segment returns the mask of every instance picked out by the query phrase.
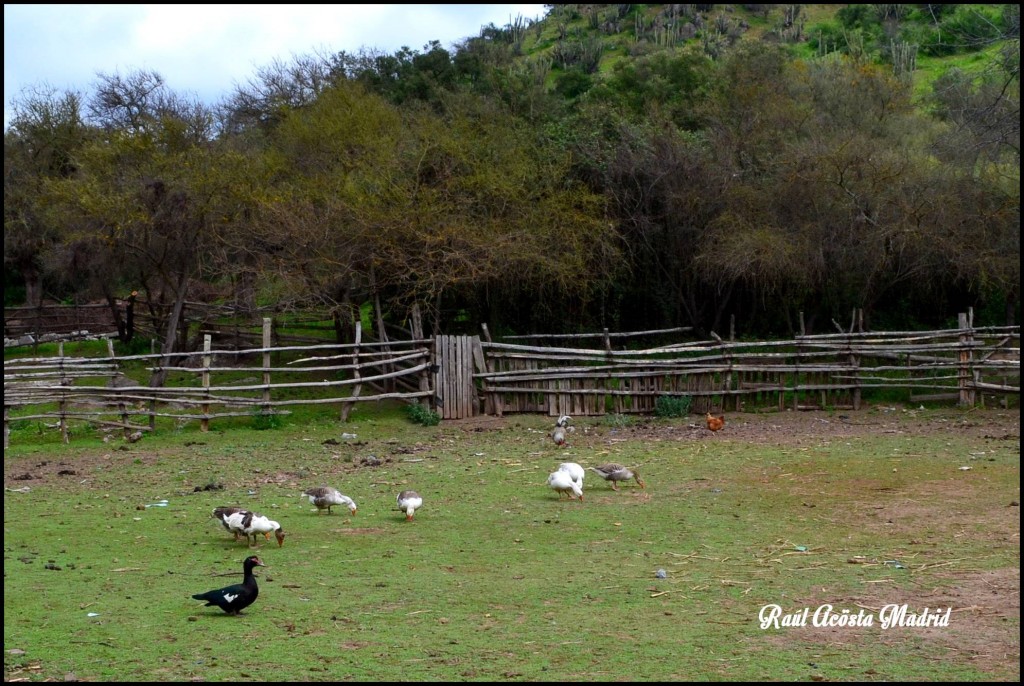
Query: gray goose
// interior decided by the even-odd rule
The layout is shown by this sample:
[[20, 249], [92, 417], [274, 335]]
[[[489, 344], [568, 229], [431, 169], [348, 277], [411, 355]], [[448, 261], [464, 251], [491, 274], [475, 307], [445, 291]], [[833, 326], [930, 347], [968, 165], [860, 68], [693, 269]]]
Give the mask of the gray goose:
[[337, 489], [326, 486], [321, 486], [304, 490], [302, 495], [308, 497], [311, 503], [317, 508], [318, 513], [327, 508], [328, 514], [332, 514], [331, 508], [336, 505], [343, 505], [347, 506], [352, 516], [356, 515], [357, 509], [356, 503], [349, 497], [340, 493]]
[[637, 472], [617, 463], [609, 463], [596, 467], [589, 467], [604, 479], [611, 482], [613, 490], [618, 490], [617, 482], [634, 479], [641, 488], [645, 488], [645, 484]]

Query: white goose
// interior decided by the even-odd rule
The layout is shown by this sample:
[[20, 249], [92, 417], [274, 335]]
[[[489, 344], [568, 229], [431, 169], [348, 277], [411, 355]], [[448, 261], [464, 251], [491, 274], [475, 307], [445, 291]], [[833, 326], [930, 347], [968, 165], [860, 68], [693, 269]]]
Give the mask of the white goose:
[[398, 494], [397, 499], [398, 509], [406, 513], [406, 521], [413, 521], [414, 512], [422, 506], [423, 500], [421, 496], [414, 490], [404, 490]]
[[580, 487], [582, 490], [585, 473], [584, 467], [574, 462], [564, 462], [559, 465], [559, 470], [568, 472], [572, 478]]
[[245, 534], [248, 543], [251, 536], [250, 546], [255, 545], [257, 535], [262, 533], [268, 541], [271, 531], [275, 534], [279, 547], [283, 545], [285, 535], [279, 523], [259, 514], [243, 510], [224, 517], [224, 523], [228, 530]]
[[567, 494], [570, 500], [576, 495], [582, 502], [583, 498], [583, 492], [581, 484], [576, 482], [568, 471], [559, 469], [549, 475], [547, 481], [547, 485], [558, 493], [560, 499], [562, 494]]
[[335, 505], [344, 505], [348, 507], [352, 516], [355, 516], [357, 512], [357, 505], [351, 498], [339, 492], [338, 490], [331, 487], [323, 486], [308, 489], [303, 492], [303, 496], [308, 497], [310, 502], [317, 507], [318, 513], [326, 508], [331, 515], [331, 507]]

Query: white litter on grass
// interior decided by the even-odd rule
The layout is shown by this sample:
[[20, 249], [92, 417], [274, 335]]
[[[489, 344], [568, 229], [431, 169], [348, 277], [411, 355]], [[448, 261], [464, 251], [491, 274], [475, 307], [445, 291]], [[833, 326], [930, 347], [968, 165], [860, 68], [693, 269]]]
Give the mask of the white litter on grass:
[[87, 617], [96, 617], [100, 616], [99, 613], [91, 612], [89, 613], [87, 613]]
[[165, 499], [153, 504], [149, 504], [145, 505], [146, 508], [153, 507], [167, 507], [169, 502]]
[[344, 439], [353, 439], [357, 438], [357, 434], [353, 433], [349, 433], [345, 432], [347, 433], [342, 433], [341, 437]]
[[963, 466], [959, 467], [960, 472], [961, 471], [967, 471], [972, 469], [972, 467], [968, 466]]

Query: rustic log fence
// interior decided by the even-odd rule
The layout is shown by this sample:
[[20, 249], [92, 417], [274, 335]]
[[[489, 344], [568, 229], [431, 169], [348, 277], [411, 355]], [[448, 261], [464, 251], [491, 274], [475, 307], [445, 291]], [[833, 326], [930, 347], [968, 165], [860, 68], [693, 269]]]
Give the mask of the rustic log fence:
[[482, 348], [486, 368], [473, 376], [480, 382], [480, 403], [487, 414], [526, 413], [593, 415], [654, 412], [659, 396], [690, 396], [694, 412], [773, 407], [780, 409], [859, 409], [864, 389], [909, 389], [911, 401], [954, 399], [962, 406], [975, 405], [978, 392], [1007, 396], [1020, 393], [1020, 327], [972, 327], [964, 314], [958, 329], [927, 332], [856, 332], [803, 336], [788, 341], [728, 342], [715, 335], [712, 340], [682, 343], [636, 350], [611, 350], [607, 344], [601, 349], [538, 346], [493, 342], [485, 326]]
[[[182, 422], [199, 421], [202, 430], [208, 430], [211, 420], [233, 417], [256, 417], [287, 413], [292, 405], [342, 404], [396, 398], [415, 403], [434, 394], [420, 382], [431, 366], [431, 340], [414, 340], [274, 347], [270, 346], [271, 326], [269, 318], [264, 321], [264, 347], [249, 349], [214, 349], [211, 336], [206, 334], [202, 351], [115, 357], [111, 343], [106, 357], [76, 358], [64, 356], [62, 343], [56, 357], [30, 357], [5, 360], [5, 446], [9, 443], [10, 421], [55, 421], [67, 442], [69, 421], [74, 420], [110, 429], [122, 429], [125, 436], [154, 430], [158, 417]], [[150, 373], [168, 371], [167, 385], [153, 388], [123, 374], [126, 363]], [[381, 391], [385, 380], [411, 376], [415, 390]], [[11, 410], [31, 407], [31, 414], [11, 415]], [[374, 389], [372, 394], [350, 392], [353, 387]], [[285, 356], [295, 358], [282, 363], [274, 360]]]
[[[967, 407], [997, 395], [1005, 405], [1020, 392], [1020, 327], [974, 327], [966, 314], [957, 329], [923, 332], [852, 332], [799, 336], [791, 340], [754, 342], [714, 339], [635, 349], [613, 349], [611, 341], [627, 341], [630, 335], [608, 333], [556, 337], [573, 341], [596, 340], [597, 348], [542, 346], [492, 341], [485, 324], [482, 336], [425, 336], [415, 316], [410, 339], [369, 340], [356, 322], [354, 342], [274, 347], [271, 319], [264, 318], [260, 348], [215, 348], [212, 334], [206, 334], [200, 351], [117, 357], [109, 341], [106, 357], [68, 357], [60, 344], [57, 356], [12, 358], [5, 361], [4, 421], [6, 447], [12, 422], [38, 421], [61, 432], [65, 442], [82, 424], [107, 431], [121, 430], [127, 439], [155, 429], [157, 420], [198, 421], [205, 432], [213, 420], [235, 417], [266, 417], [289, 412], [290, 406], [338, 405], [344, 421], [357, 403], [393, 399], [435, 407], [444, 420], [486, 414], [535, 413], [582, 416], [656, 412], [658, 398], [689, 396], [692, 412], [762, 409], [859, 409], [866, 390], [908, 389], [911, 402], [952, 399]], [[168, 372], [167, 384], [154, 388], [123, 373]], [[661, 330], [631, 334], [635, 336], [667, 333]], [[557, 338], [539, 334], [530, 340]]]

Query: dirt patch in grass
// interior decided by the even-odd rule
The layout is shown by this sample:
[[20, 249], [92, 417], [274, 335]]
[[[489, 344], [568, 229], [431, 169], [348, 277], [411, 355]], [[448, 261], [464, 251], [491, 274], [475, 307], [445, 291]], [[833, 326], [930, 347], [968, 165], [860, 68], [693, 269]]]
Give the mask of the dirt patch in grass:
[[[603, 417], [573, 417], [576, 432], [569, 435], [570, 443], [584, 447], [607, 439], [628, 440], [638, 439], [653, 442], [671, 440], [739, 440], [766, 444], [799, 445], [823, 439], [839, 439], [883, 433], [910, 436], [954, 432], [961, 436], [993, 441], [1020, 441], [1020, 409], [1000, 410], [961, 410], [957, 408], [922, 409], [897, 404], [865, 405], [858, 411], [791, 411], [756, 413], [725, 413], [726, 427], [715, 434], [706, 428], [703, 417], [691, 415], [680, 419], [661, 419], [643, 416], [628, 416], [632, 422], [629, 426], [611, 427]], [[458, 420], [445, 420], [442, 426], [472, 433], [502, 430], [519, 426], [554, 426], [555, 417], [546, 423], [535, 415], [510, 415], [503, 417], [484, 416]]]
[[849, 512], [851, 525], [873, 529], [885, 528], [893, 532], [915, 533], [927, 529], [938, 535], [968, 536], [997, 545], [1011, 544], [1019, 547], [1019, 505], [1017, 501], [996, 502], [989, 495], [984, 482], [969, 482], [963, 480], [916, 483], [898, 491], [889, 491], [872, 503], [859, 503], [854, 512]]
[[[999, 569], [995, 570], [952, 572], [941, 575], [942, 585], [934, 586], [934, 580], [927, 583], [915, 582], [908, 588], [889, 588], [882, 590], [875, 586], [856, 596], [796, 599], [783, 611], [790, 612], [810, 608], [811, 615], [823, 605], [831, 605], [835, 614], [845, 611], [873, 618], [873, 626], [814, 626], [811, 618], [805, 626], [776, 629], [770, 641], [789, 648], [797, 641], [840, 651], [845, 645], [880, 643], [886, 647], [905, 646], [907, 637], [915, 639], [926, 659], [955, 662], [973, 667], [996, 680], [1015, 681], [1019, 676], [1020, 569]], [[950, 611], [949, 626], [892, 626], [883, 629], [881, 622], [883, 607], [907, 605], [906, 612], [919, 614], [927, 610], [931, 613]], [[873, 668], [869, 675], [872, 680], [893, 677]], [[837, 675], [823, 674], [828, 679]]]
[[803, 445], [823, 440], [835, 440], [881, 434], [920, 436], [954, 432], [961, 436], [994, 441], [1019, 441], [1019, 410], [1001, 411], [963, 411], [955, 409], [924, 410], [890, 406], [875, 406], [857, 412], [837, 413], [818, 411], [795, 412], [789, 411], [767, 414], [745, 413], [725, 414], [727, 424], [721, 431], [713, 433], [707, 429], [702, 418], [690, 418], [689, 422], [666, 425], [657, 420], [644, 421], [617, 431], [619, 436], [651, 440], [739, 440], [761, 444], [788, 445]]

